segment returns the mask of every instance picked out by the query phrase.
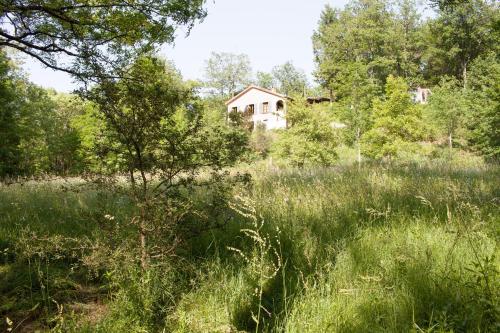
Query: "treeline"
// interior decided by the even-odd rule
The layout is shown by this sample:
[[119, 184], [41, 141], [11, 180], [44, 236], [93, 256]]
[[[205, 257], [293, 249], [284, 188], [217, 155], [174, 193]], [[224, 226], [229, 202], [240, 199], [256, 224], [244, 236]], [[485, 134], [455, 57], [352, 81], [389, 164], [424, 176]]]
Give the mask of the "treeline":
[[90, 105], [72, 95], [57, 93], [51, 90], [47, 90], [30, 83], [13, 61], [7, 57], [6, 53], [0, 50], [0, 165], [0, 177], [18, 175], [29, 175], [45, 173], [67, 174], [81, 172], [83, 156], [76, 124], [78, 116], [85, 114]]
[[[415, 0], [352, 0], [342, 10], [326, 6], [321, 14], [318, 26], [312, 37], [316, 70], [314, 74], [318, 85], [311, 87], [304, 72], [289, 62], [274, 67], [270, 73], [260, 72], [253, 74], [248, 56], [214, 52], [206, 63], [203, 83], [185, 83], [196, 96], [183, 102], [196, 107], [196, 113], [202, 114], [205, 122], [223, 126], [227, 118], [223, 102], [250, 83], [277, 90], [294, 98], [288, 109], [290, 129], [281, 133], [267, 133], [261, 128], [246, 134], [250, 139], [250, 148], [259, 156], [264, 157], [270, 153], [295, 165], [316, 164], [330, 165], [337, 162], [337, 146], [342, 145], [356, 147], [358, 159], [391, 160], [419, 155], [431, 157], [458, 149], [474, 152], [496, 162], [500, 157], [500, 12], [496, 1], [472, 0], [456, 2], [439, 1], [431, 2], [435, 11], [430, 18], [422, 19]], [[86, 172], [113, 172], [125, 170], [127, 152], [117, 142], [109, 130], [109, 122], [96, 104], [95, 97], [85, 99], [73, 94], [62, 94], [33, 85], [1, 48], [0, 51], [0, 177], [35, 175], [44, 173], [70, 175]], [[411, 93], [419, 87], [429, 88], [431, 92], [427, 105], [413, 104]], [[302, 99], [306, 95], [331, 97], [333, 103], [310, 108]], [[168, 64], [165, 72], [168, 78], [176, 77], [176, 70]], [[210, 94], [199, 94], [199, 89], [207, 89]]]
[[[105, 80], [92, 88], [69, 94], [43, 88], [32, 83], [6, 52], [0, 49], [0, 165], [0, 178], [51, 175], [71, 176], [87, 173], [99, 174], [128, 173], [140, 165], [143, 171], [157, 169], [161, 167], [171, 167], [182, 159], [197, 159], [188, 163], [192, 168], [209, 165], [200, 157], [193, 158], [193, 153], [206, 154], [205, 159], [217, 159], [218, 163], [226, 159], [221, 152], [225, 148], [233, 152], [229, 156], [238, 157], [236, 150], [244, 150], [249, 135], [242, 130], [227, 126], [218, 101], [208, 98], [202, 99], [199, 95], [200, 83], [184, 81], [177, 70], [172, 64], [153, 55], [145, 56], [128, 68], [126, 73], [134, 79]], [[152, 79], [145, 74], [149, 67], [142, 68], [147, 61], [156, 64], [157, 82], [148, 82]], [[153, 161], [158, 153], [164, 154], [163, 158], [173, 160], [168, 163]], [[223, 140], [210, 149], [204, 145], [215, 140]], [[117, 109], [111, 115], [105, 112], [110, 105]], [[120, 86], [112, 91], [108, 91], [112, 85]], [[204, 142], [193, 143], [202, 136]], [[140, 82], [139, 86], [132, 85], [135, 81]], [[154, 149], [150, 148], [153, 144], [159, 144]], [[151, 132], [158, 136], [153, 138]]]
[[[333, 98], [337, 117], [347, 125], [348, 141], [355, 144], [364, 155], [374, 158], [391, 157], [408, 150], [410, 142], [427, 141], [472, 150], [490, 159], [498, 159], [500, 155], [500, 27], [500, 14], [497, 2], [484, 0], [471, 0], [455, 2], [438, 0], [430, 2], [435, 14], [425, 20], [421, 17], [417, 1], [411, 0], [400, 0], [394, 3], [386, 0], [352, 0], [341, 10], [326, 6], [321, 15], [317, 29], [313, 35], [314, 56], [317, 67], [315, 75], [325, 93]], [[410, 97], [408, 92], [420, 87], [431, 89], [429, 104], [423, 107], [409, 103]]]

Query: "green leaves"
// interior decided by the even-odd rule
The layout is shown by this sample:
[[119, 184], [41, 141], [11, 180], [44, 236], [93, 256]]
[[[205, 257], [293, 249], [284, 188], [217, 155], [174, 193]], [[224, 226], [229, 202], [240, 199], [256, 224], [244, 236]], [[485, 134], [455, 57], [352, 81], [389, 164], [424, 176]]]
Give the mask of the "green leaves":
[[132, 59], [146, 52], [150, 52], [163, 43], [173, 42], [175, 32], [178, 26], [187, 26], [188, 31], [195, 22], [204, 18], [206, 14], [203, 8], [204, 0], [137, 0], [133, 1], [115, 0], [100, 0], [92, 1], [72, 0], [20, 1], [11, 0], [0, 2], [0, 18], [3, 24], [0, 36], [0, 45], [12, 47], [37, 59], [49, 67], [67, 72], [82, 80], [94, 79], [101, 76], [119, 76], [124, 65], [130, 64]]
[[251, 82], [251, 68], [250, 61], [247, 55], [243, 54], [235, 54], [222, 52], [220, 53], [212, 52], [210, 58], [206, 61], [205, 72], [206, 85], [211, 89], [213, 89], [213, 93], [223, 98], [228, 98], [239, 90], [241, 90]]
[[273, 148], [276, 155], [288, 161], [295, 166], [302, 167], [308, 165], [331, 165], [337, 160], [337, 154], [335, 150], [339, 142], [339, 136], [336, 129], [332, 127], [333, 118], [327, 109], [320, 107], [310, 107], [296, 102], [296, 104], [292, 104], [287, 115], [287, 119], [291, 125], [290, 128], [281, 133], [281, 136]]
[[425, 125], [422, 121], [421, 113], [417, 105], [413, 105], [408, 91], [408, 87], [404, 79], [389, 76], [386, 85], [386, 96], [385, 100], [376, 100], [374, 103], [373, 126], [365, 135], [362, 140], [364, 144], [364, 154], [372, 158], [378, 159], [396, 157], [401, 153], [412, 152], [418, 150], [417, 142], [425, 137]]
[[467, 94], [470, 111], [467, 115], [466, 120], [467, 129], [469, 130], [467, 134], [469, 143], [473, 149], [481, 153], [489, 159], [498, 161], [500, 157], [500, 62], [497, 55], [491, 53], [479, 58], [472, 63], [471, 70], [469, 77], [469, 85], [470, 89]]
[[280, 92], [286, 95], [293, 95], [298, 94], [303, 95], [307, 86], [307, 78], [305, 74], [302, 70], [298, 69], [289, 61], [281, 65], [275, 66], [272, 70], [272, 74], [274, 78], [278, 88]]

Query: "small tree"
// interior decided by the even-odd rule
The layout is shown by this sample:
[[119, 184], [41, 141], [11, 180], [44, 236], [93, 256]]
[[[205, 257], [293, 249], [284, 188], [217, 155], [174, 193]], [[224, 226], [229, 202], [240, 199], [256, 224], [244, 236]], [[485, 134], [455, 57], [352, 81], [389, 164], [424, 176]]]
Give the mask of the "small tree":
[[205, 72], [205, 82], [208, 88], [212, 89], [216, 95], [222, 98], [227, 98], [250, 83], [252, 70], [248, 56], [244, 54], [235, 54], [222, 52], [220, 53], [212, 52], [210, 58], [206, 61]]
[[[209, 126], [203, 121], [200, 103], [196, 97], [194, 88], [183, 82], [179, 74], [172, 66], [157, 58], [151, 57], [141, 57], [126, 71], [131, 80], [117, 80], [105, 79], [93, 90], [89, 92], [89, 96], [98, 106], [103, 116], [108, 133], [116, 144], [113, 148], [120, 153], [123, 159], [122, 170], [127, 172], [131, 196], [139, 209], [132, 221], [137, 225], [141, 266], [145, 270], [153, 255], [157, 257], [172, 252], [181, 241], [179, 230], [193, 210], [193, 202], [189, 199], [192, 187], [211, 184], [221, 188], [223, 184], [221, 169], [235, 161], [246, 144], [245, 136], [237, 130], [215, 125]], [[204, 179], [198, 177], [202, 170], [210, 171], [212, 177]]]
[[275, 87], [275, 80], [272, 74], [270, 73], [258, 71], [256, 74], [256, 84], [261, 87], [268, 89], [271, 89]]
[[278, 86], [277, 87], [281, 93], [287, 95], [291, 95], [295, 94], [299, 95], [303, 95], [308, 84], [306, 74], [301, 70], [297, 68], [289, 61], [282, 65], [276, 66], [272, 69], [272, 74]]
[[373, 127], [364, 136], [362, 141], [364, 144], [364, 153], [368, 156], [376, 159], [396, 157], [403, 152], [409, 152], [417, 150], [416, 142], [424, 138], [424, 125], [422, 121], [420, 108], [412, 102], [406, 82], [401, 78], [390, 75], [385, 86], [386, 92], [386, 96], [384, 100], [375, 99], [374, 103], [373, 120]]
[[341, 120], [348, 125], [345, 130], [349, 137], [348, 139], [349, 143], [354, 142], [357, 150], [358, 167], [361, 165], [361, 139], [364, 134], [372, 126], [372, 102], [379, 90], [373, 79], [369, 78], [367, 67], [358, 61], [353, 63], [345, 63], [338, 72], [336, 81], [331, 86], [336, 92], [341, 113]]
[[287, 116], [287, 120], [291, 126], [285, 131], [280, 136], [273, 148], [276, 155], [291, 163], [294, 166], [302, 167], [307, 164], [328, 166], [334, 163], [337, 158], [337, 154], [335, 150], [339, 141], [338, 135], [332, 125], [333, 120], [326, 110], [319, 107], [314, 108], [306, 105], [302, 102], [296, 102], [290, 105]]
[[468, 138], [468, 142], [472, 149], [479, 152], [490, 160], [500, 160], [500, 61], [497, 54], [493, 52], [485, 56], [477, 59], [471, 65], [469, 91], [467, 91], [467, 96], [469, 101], [470, 109], [467, 115]]
[[257, 124], [251, 134], [249, 143], [250, 149], [260, 157], [263, 158], [267, 157], [273, 140], [273, 132], [266, 130], [265, 124], [261, 123], [257, 123]]
[[455, 79], [443, 79], [438, 87], [434, 88], [431, 96], [429, 100], [428, 109], [432, 120], [437, 126], [440, 133], [446, 135], [450, 152], [453, 147], [453, 141], [457, 133], [462, 127], [467, 111], [466, 98], [463, 89], [459, 86], [459, 82]]

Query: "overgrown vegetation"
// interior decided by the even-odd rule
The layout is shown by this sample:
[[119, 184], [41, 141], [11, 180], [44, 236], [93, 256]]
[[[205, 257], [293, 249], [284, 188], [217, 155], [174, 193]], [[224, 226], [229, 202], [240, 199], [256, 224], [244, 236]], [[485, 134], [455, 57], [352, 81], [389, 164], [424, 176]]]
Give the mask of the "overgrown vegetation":
[[[2, 1], [0, 7], [0, 330], [11, 332], [51, 331], [60, 332], [500, 332], [500, 266], [498, 245], [500, 218], [500, 112], [499, 4], [487, 0], [431, 1], [437, 14], [422, 21], [415, 1], [351, 0], [342, 10], [325, 7], [313, 36], [317, 86], [310, 86], [305, 73], [289, 62], [274, 67], [271, 73], [257, 72], [256, 83], [287, 95], [279, 110], [286, 113], [286, 129], [268, 131], [264, 123], [254, 122], [254, 106], [228, 113], [223, 102], [253, 81], [249, 59], [245, 54], [214, 53], [207, 62], [205, 83], [184, 81], [174, 66], [154, 53], [161, 42], [172, 42], [178, 26], [190, 27], [205, 16], [204, 1], [103, 1], [52, 0], [46, 1]], [[31, 84], [5, 47], [14, 48], [39, 60], [49, 67], [69, 73], [84, 85], [75, 94], [63, 94]], [[424, 90], [430, 98], [420, 105], [416, 94]], [[66, 63], [56, 55], [67, 54]]]
[[[163, 260], [163, 264], [142, 273], [134, 256], [134, 226], [128, 223], [135, 210], [129, 197], [83, 188], [78, 192], [67, 192], [67, 187], [81, 185], [57, 181], [6, 186], [1, 188], [2, 234], [1, 314], [14, 322], [11, 326], [56, 328], [63, 331], [155, 331], [194, 332], [261, 331], [312, 332], [323, 331], [451, 331], [496, 331], [499, 323], [498, 228], [499, 221], [498, 192], [499, 171], [497, 167], [399, 166], [383, 169], [375, 166], [362, 169], [347, 167], [320, 169], [269, 169], [260, 163], [254, 171], [254, 186], [236, 189], [229, 212], [232, 218], [226, 228], [193, 235], [176, 250], [177, 256]], [[195, 197], [198, 205], [208, 200], [209, 193], [201, 192]]]

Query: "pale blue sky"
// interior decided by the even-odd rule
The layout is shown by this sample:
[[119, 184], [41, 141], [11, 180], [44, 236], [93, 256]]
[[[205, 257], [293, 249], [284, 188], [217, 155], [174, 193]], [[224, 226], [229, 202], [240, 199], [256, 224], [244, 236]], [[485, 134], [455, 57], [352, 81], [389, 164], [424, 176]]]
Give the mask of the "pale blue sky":
[[[281, 64], [289, 60], [296, 66], [304, 70], [310, 77], [314, 68], [311, 37], [319, 19], [322, 10], [326, 4], [341, 8], [346, 4], [346, 0], [207, 0], [208, 15], [203, 22], [196, 24], [189, 36], [185, 38], [185, 31], [178, 31], [177, 38], [174, 46], [166, 46], [162, 48], [160, 54], [164, 57], [173, 61], [186, 79], [202, 79], [204, 63], [212, 51], [219, 52], [244, 53], [250, 57], [253, 70], [270, 71], [273, 66]], [[46, 69], [34, 60], [26, 58], [24, 68], [29, 73], [32, 81], [45, 87], [51, 87], [61, 91], [70, 91], [75, 88], [69, 76], [63, 73]]]
[[[228, 0], [207, 0], [208, 15], [203, 22], [196, 25], [189, 36], [185, 39], [185, 31], [179, 31], [175, 45], [162, 47], [160, 54], [166, 58], [172, 60], [186, 79], [202, 79], [204, 63], [212, 51], [219, 52], [246, 53], [250, 58], [253, 70], [270, 71], [272, 67], [290, 60], [298, 67], [303, 69], [309, 75], [314, 69], [311, 38], [313, 31], [316, 27], [321, 11], [327, 2], [333, 6], [343, 7], [347, 0]], [[61, 91], [70, 91], [75, 88], [70, 77], [63, 73], [46, 69], [34, 60], [26, 58], [23, 68], [29, 74], [32, 81], [45, 87], [51, 87]]]

